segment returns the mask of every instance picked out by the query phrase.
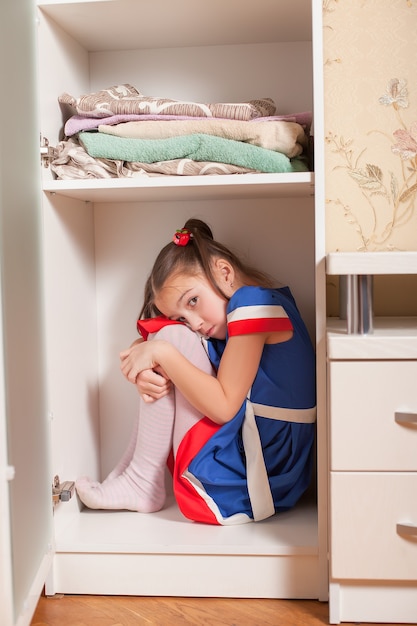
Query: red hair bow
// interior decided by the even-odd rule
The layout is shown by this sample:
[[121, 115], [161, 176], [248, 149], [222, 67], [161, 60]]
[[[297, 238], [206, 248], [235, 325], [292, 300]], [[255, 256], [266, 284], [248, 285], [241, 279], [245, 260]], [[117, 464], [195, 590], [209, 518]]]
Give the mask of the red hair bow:
[[174, 235], [172, 240], [176, 245], [181, 246], [186, 246], [189, 242], [193, 235], [192, 234], [188, 229], [184, 228], [182, 229], [177, 229]]

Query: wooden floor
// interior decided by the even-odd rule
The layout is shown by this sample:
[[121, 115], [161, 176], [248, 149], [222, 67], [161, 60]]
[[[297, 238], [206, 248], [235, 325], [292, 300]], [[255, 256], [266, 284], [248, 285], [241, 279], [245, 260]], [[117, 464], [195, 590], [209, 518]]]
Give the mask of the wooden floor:
[[[328, 624], [328, 604], [315, 601], [308, 601], [256, 599], [201, 598], [172, 598], [117, 596], [84, 596], [58, 595], [51, 598], [41, 597], [32, 621], [31, 626], [178, 626], [190, 625], [195, 626], [320, 626]], [[344, 626], [354, 626], [345, 623]]]

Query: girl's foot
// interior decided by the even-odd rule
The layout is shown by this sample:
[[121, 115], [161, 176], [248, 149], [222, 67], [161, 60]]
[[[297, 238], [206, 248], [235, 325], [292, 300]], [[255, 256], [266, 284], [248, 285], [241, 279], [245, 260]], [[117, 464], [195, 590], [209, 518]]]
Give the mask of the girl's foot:
[[[91, 509], [118, 510], [127, 510], [145, 513], [155, 512], [159, 510], [163, 507], [165, 500], [165, 491], [164, 487], [155, 487], [151, 496], [145, 494], [138, 481], [134, 471], [130, 466], [119, 476], [111, 480], [107, 479], [104, 483], [98, 483], [84, 477], [77, 480], [75, 484], [78, 495], [84, 505]], [[162, 475], [162, 482], [158, 481], [159, 485], [164, 485], [164, 475]]]

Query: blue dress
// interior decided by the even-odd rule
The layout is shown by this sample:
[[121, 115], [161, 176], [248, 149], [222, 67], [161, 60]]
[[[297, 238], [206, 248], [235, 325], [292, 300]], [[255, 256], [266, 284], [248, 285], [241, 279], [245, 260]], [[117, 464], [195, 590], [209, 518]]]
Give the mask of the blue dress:
[[234, 418], [221, 427], [205, 417], [185, 435], [177, 453], [174, 475], [174, 490], [180, 508], [186, 517], [201, 522], [224, 525], [257, 521], [293, 507], [310, 484], [316, 412], [315, 354], [307, 330], [288, 287], [273, 289], [249, 286], [240, 288], [230, 299], [227, 309], [227, 335], [225, 340], [209, 339], [208, 344], [209, 357], [214, 365], [218, 366], [229, 337], [257, 332], [292, 330], [294, 335], [286, 342], [265, 345], [257, 374], [247, 398]]

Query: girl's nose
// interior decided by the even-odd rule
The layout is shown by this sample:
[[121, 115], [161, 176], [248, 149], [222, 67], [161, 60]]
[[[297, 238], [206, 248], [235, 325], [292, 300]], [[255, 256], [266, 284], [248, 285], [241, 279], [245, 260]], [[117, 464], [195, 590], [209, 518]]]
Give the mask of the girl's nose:
[[191, 329], [196, 332], [197, 332], [202, 328], [203, 322], [198, 316], [196, 316], [189, 320]]

